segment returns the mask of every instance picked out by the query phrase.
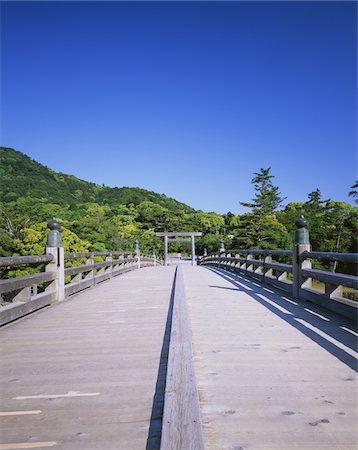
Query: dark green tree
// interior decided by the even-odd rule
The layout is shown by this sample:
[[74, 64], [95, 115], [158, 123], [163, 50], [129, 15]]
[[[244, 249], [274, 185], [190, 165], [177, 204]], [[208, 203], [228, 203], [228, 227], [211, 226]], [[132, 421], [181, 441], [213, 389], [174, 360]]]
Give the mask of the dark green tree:
[[258, 212], [265, 215], [273, 214], [285, 199], [285, 197], [282, 197], [278, 187], [273, 184], [272, 180], [274, 176], [270, 174], [271, 167], [267, 168], [261, 168], [259, 173], [254, 173], [255, 176], [252, 178], [251, 182], [254, 186], [255, 192], [255, 197], [252, 199], [253, 203], [240, 202], [240, 204], [253, 210], [253, 212]]
[[354, 184], [351, 187], [352, 190], [350, 191], [348, 195], [351, 197], [353, 197], [356, 204], [358, 204], [358, 180], [356, 180]]
[[233, 236], [233, 247], [236, 249], [288, 249], [292, 248], [292, 239], [284, 225], [279, 222], [274, 214], [268, 215], [264, 215], [256, 213], [247, 213], [241, 216], [237, 216], [235, 227], [232, 232]]
[[311, 213], [320, 212], [322, 211], [322, 207], [327, 207], [330, 201], [330, 199], [324, 200], [322, 200], [322, 196], [321, 192], [319, 188], [315, 190], [308, 194], [308, 200], [304, 205], [305, 209]]

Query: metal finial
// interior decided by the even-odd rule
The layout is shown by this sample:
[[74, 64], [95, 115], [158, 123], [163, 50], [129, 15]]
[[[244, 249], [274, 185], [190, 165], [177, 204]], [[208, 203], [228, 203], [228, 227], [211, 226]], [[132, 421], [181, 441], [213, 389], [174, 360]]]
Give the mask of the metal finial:
[[309, 232], [307, 228], [308, 223], [306, 219], [301, 215], [295, 222], [296, 228], [297, 226], [295, 233], [295, 244], [310, 244], [309, 239]]
[[297, 220], [296, 218], [295, 224], [297, 228], [302, 228], [307, 226], [308, 224], [307, 220], [305, 219], [303, 215], [301, 215]]
[[55, 219], [57, 218], [53, 218], [52, 220], [48, 222], [47, 227], [51, 230], [56, 230], [60, 231], [61, 230], [61, 226], [62, 224]]
[[61, 223], [59, 222], [54, 218], [52, 220], [48, 222], [47, 227], [51, 230], [48, 232], [47, 241], [47, 246], [50, 247], [62, 247], [62, 243], [61, 234], [60, 229], [61, 231]]

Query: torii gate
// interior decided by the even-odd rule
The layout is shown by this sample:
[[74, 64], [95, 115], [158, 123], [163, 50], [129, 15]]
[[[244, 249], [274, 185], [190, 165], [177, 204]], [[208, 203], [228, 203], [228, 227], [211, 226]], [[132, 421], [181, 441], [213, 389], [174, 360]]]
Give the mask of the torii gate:
[[[168, 242], [191, 242], [192, 265], [196, 265], [195, 256], [195, 236], [202, 236], [202, 232], [157, 232], [156, 235], [158, 237], [164, 237], [164, 265], [167, 266], [168, 252]], [[180, 237], [177, 236], [182, 236]]]

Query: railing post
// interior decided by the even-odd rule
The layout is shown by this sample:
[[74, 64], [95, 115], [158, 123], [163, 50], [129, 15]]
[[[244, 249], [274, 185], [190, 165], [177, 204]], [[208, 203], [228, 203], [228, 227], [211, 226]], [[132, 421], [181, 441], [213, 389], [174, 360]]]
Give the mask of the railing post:
[[141, 266], [140, 255], [139, 241], [137, 239], [135, 242], [135, 252], [137, 260], [137, 266], [139, 270]]
[[21, 289], [12, 300], [14, 302], [27, 302], [31, 300], [31, 294], [32, 296], [31, 287], [27, 287], [22, 289]]
[[[88, 274], [85, 275], [85, 279], [92, 279], [92, 285], [93, 287], [96, 283], [96, 279], [95, 278], [96, 276], [94, 267], [92, 267], [92, 269], [86, 273]], [[94, 255], [93, 257], [92, 253], [90, 257], [86, 259], [86, 265], [94, 266]], [[79, 273], [80, 276], [78, 280], [79, 282], [82, 278], [82, 273]]]
[[247, 253], [246, 256], [246, 263], [245, 270], [246, 272], [253, 271], [254, 271], [253, 268], [253, 264], [249, 262], [250, 260], [254, 259], [253, 255], [249, 253]]
[[168, 237], [166, 234], [164, 237], [164, 266], [167, 266], [168, 262]]
[[195, 238], [193, 234], [191, 237], [191, 253], [192, 265], [196, 265], [195, 247]]
[[53, 302], [58, 302], [64, 300], [65, 296], [64, 268], [64, 250], [62, 246], [62, 242], [60, 230], [61, 229], [61, 225], [54, 217], [47, 225], [50, 230], [47, 237], [46, 254], [50, 254], [53, 255], [53, 260], [46, 266], [45, 271], [48, 272], [56, 272], [56, 278], [47, 289], [52, 289], [53, 284], [55, 288], [55, 293]]
[[234, 269], [237, 273], [241, 267], [240, 261], [235, 261], [240, 258], [240, 254], [238, 253], [236, 253], [234, 257], [235, 259], [233, 266], [234, 266]]
[[108, 273], [109, 273], [111, 278], [113, 277], [113, 257], [111, 253], [110, 254], [109, 256], [106, 256], [105, 261], [107, 262], [111, 262], [111, 265], [104, 271]]
[[156, 266], [157, 264], [155, 250], [153, 247], [152, 257], [153, 259], [153, 265]]
[[[292, 269], [293, 279], [292, 293], [294, 298], [298, 299], [300, 295], [301, 284], [302, 280], [301, 272], [301, 268], [311, 268], [311, 261], [306, 261], [300, 262], [300, 255], [306, 251], [311, 252], [311, 246], [309, 240], [309, 233], [307, 227], [307, 221], [302, 215], [294, 222], [297, 228], [295, 234], [295, 241], [293, 249], [293, 259], [292, 261], [293, 265]], [[310, 283], [310, 279], [305, 282], [307, 287]]]
[[118, 266], [119, 270], [124, 270], [125, 268], [125, 255], [123, 254], [119, 255], [118, 256]]
[[273, 275], [273, 271], [271, 268], [267, 268], [265, 265], [265, 263], [272, 263], [272, 257], [269, 255], [265, 255], [264, 253], [264, 263], [262, 268], [263, 278], [263, 284], [267, 283], [266, 282], [266, 278], [265, 278], [268, 274], [268, 276], [272, 276]]
[[225, 250], [224, 241], [222, 238], [220, 241], [220, 248], [219, 252], [224, 252]]

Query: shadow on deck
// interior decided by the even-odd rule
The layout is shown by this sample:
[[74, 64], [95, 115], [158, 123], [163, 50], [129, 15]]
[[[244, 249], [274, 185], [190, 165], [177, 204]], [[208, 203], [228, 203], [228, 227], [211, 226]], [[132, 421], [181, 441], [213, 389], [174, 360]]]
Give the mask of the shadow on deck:
[[[259, 303], [292, 326], [319, 345], [353, 370], [357, 371], [358, 367], [358, 362], [354, 353], [357, 352], [357, 334], [352, 323], [348, 320], [316, 305], [302, 301], [295, 301], [287, 295], [283, 295], [278, 291], [260, 285], [254, 281], [221, 269], [212, 267], [207, 269], [219, 275], [232, 284], [235, 288], [230, 288], [219, 286], [208, 286], [217, 289], [226, 289], [244, 291]], [[264, 288], [265, 296], [261, 295]]]

